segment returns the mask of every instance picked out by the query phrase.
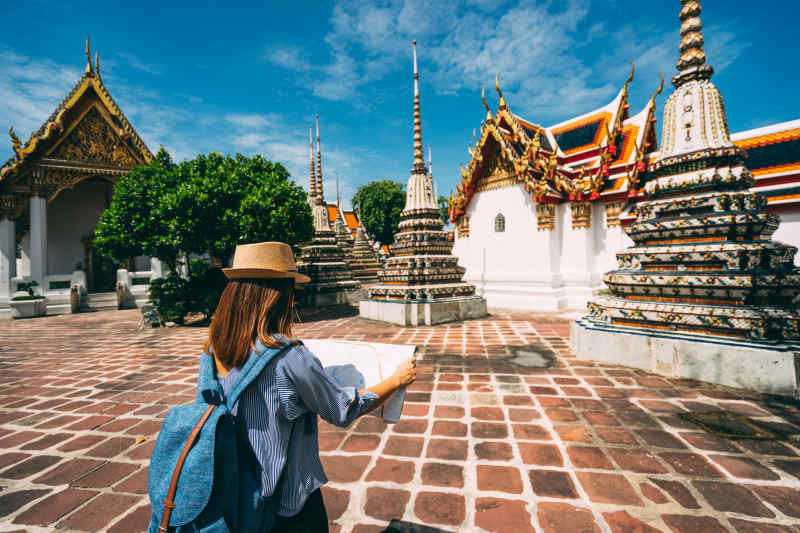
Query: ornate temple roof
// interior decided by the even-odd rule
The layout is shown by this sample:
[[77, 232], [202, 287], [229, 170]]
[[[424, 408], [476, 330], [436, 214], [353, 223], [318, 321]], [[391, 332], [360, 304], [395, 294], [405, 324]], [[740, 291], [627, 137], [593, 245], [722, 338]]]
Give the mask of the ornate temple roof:
[[[358, 227], [358, 220], [354, 211], [350, 211], [342, 210], [342, 215], [347, 226], [354, 238]], [[339, 215], [339, 207], [335, 204], [326, 204], [329, 216], [329, 220], [336, 220]]]
[[495, 115], [483, 98], [486, 116], [481, 126], [481, 134], [469, 151], [471, 158], [466, 168], [462, 168], [462, 180], [455, 194], [451, 196], [451, 219], [455, 220], [463, 214], [474, 193], [515, 184], [524, 184], [527, 191], [541, 201], [587, 200], [639, 194], [638, 173], [644, 170], [651, 154], [658, 149], [654, 127], [655, 97], [663, 87], [663, 83], [640, 112], [633, 116], [628, 113], [628, 87], [634, 78], [633, 65], [630, 74], [614, 98], [604, 106], [549, 127], [544, 127], [521, 117], [511, 111], [496, 80], [499, 104]]
[[91, 113], [93, 104], [86, 102], [93, 99], [101, 103], [100, 121], [107, 123], [111, 133], [122, 139], [121, 147], [126, 153], [118, 166], [129, 169], [136, 164], [146, 163], [154, 157], [113, 99], [101, 78], [98, 54], [94, 55], [96, 64], [92, 65], [88, 38], [86, 45], [87, 62], [85, 72], [65, 97], [38, 130], [32, 133], [27, 141], [22, 143], [10, 127], [9, 131], [13, 144], [14, 155], [0, 167], [0, 183], [14, 181], [15, 176], [24, 173], [28, 162], [50, 154], [71, 132], [73, 127]]
[[731, 139], [734, 144], [747, 152], [746, 164], [756, 179], [754, 189], [768, 198], [768, 205], [784, 205], [800, 203], [800, 120], [796, 120], [732, 134]]

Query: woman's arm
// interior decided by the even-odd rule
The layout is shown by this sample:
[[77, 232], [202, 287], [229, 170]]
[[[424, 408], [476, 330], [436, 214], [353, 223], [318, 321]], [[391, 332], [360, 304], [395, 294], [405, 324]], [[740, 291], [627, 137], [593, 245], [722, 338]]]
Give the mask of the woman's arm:
[[[394, 374], [385, 380], [372, 387], [359, 391], [362, 395], [367, 391], [371, 392], [379, 397], [373, 400], [369, 408], [358, 415], [361, 416], [370, 412], [380, 406], [398, 389], [413, 382], [416, 378], [416, 358], [412, 357], [397, 367]], [[355, 409], [355, 402], [350, 406], [350, 410]]]
[[286, 377], [291, 381], [303, 408], [318, 414], [329, 423], [342, 427], [348, 426], [361, 412], [375, 407], [387, 399], [397, 388], [414, 380], [415, 376], [415, 359], [413, 358], [400, 365], [392, 376], [375, 386], [360, 392], [352, 388], [343, 388], [325, 371], [320, 362], [305, 346], [300, 345], [290, 349], [281, 361]]

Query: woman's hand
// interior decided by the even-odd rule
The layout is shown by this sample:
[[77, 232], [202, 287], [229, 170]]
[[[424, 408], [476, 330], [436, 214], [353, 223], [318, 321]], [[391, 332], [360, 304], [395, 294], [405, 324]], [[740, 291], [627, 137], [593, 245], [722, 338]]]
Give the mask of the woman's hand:
[[398, 387], [407, 385], [416, 380], [416, 357], [412, 357], [398, 366], [393, 375], [397, 383]]

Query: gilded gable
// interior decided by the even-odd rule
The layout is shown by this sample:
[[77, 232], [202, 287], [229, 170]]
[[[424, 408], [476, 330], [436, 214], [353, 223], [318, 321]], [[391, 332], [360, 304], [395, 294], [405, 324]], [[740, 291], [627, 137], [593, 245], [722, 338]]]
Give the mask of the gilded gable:
[[50, 158], [110, 165], [129, 168], [135, 167], [139, 163], [133, 156], [124, 139], [117, 134], [112, 127], [103, 117], [96, 107], [92, 107], [84, 116], [79, 123], [57, 147], [49, 156]]

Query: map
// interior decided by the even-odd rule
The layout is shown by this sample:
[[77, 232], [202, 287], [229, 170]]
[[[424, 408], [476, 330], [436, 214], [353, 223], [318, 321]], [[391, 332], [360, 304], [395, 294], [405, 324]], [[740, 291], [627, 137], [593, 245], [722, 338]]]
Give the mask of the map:
[[[412, 357], [416, 350], [416, 346], [375, 343], [343, 340], [330, 340], [304, 339], [303, 342], [314, 355], [319, 358], [326, 371], [343, 387], [353, 387], [359, 390], [375, 385], [392, 375], [398, 365]], [[401, 415], [405, 397], [405, 386], [397, 390], [375, 413], [386, 421], [393, 423], [398, 421]]]

